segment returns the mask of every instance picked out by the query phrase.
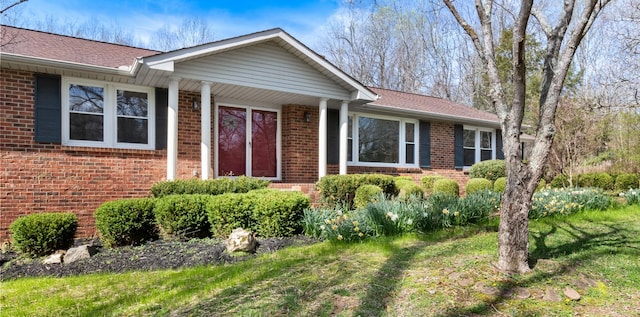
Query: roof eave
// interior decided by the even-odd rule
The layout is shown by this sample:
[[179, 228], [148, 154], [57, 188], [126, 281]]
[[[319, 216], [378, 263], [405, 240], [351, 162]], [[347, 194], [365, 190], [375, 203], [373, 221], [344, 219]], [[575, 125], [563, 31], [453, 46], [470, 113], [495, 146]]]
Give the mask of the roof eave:
[[371, 103], [366, 105], [366, 109], [373, 109], [386, 112], [401, 113], [419, 117], [424, 118], [440, 120], [444, 121], [457, 122], [467, 124], [473, 124], [487, 126], [489, 126], [500, 129], [500, 122], [497, 120], [490, 120], [473, 118], [462, 116], [422, 111], [410, 109], [404, 109], [396, 107], [374, 104]]
[[31, 65], [54, 68], [75, 70], [79, 71], [96, 72], [107, 74], [122, 76], [133, 76], [133, 71], [138, 68], [135, 63], [131, 66], [125, 69], [121, 69], [87, 64], [56, 60], [22, 55], [18, 54], [4, 53], [0, 52], [0, 60], [4, 62], [10, 62], [27, 65]]

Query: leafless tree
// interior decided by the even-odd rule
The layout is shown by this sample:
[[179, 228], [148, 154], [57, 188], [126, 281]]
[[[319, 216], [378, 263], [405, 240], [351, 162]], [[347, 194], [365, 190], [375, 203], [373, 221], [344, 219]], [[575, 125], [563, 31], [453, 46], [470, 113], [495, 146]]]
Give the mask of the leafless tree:
[[209, 42], [214, 40], [214, 33], [204, 20], [193, 18], [186, 18], [177, 28], [166, 25], [154, 33], [149, 44], [150, 47], [163, 51], [168, 51], [197, 45]]
[[[611, 0], [586, 0], [577, 5], [575, 0], [564, 0], [559, 8], [551, 8], [556, 2], [543, 3], [546, 7], [534, 7], [533, 0], [523, 0], [516, 3], [505, 1], [475, 0], [476, 19], [472, 20], [462, 15], [458, 5], [451, 0], [442, 0], [472, 41], [486, 69], [491, 87], [489, 94], [501, 123], [504, 150], [507, 169], [507, 187], [504, 193], [500, 213], [498, 260], [497, 267], [503, 272], [524, 273], [530, 271], [528, 260], [529, 243], [528, 216], [533, 194], [543, 173], [543, 169], [548, 159], [553, 139], [556, 132], [555, 120], [557, 108], [569, 68], [578, 47], [600, 13]], [[535, 139], [528, 164], [524, 164], [519, 156], [521, 149], [520, 136], [524, 117], [526, 96], [526, 48], [527, 28], [536, 21], [546, 38], [546, 47], [539, 103], [539, 115]], [[513, 25], [512, 52], [512, 75], [509, 80], [512, 93], [506, 94], [505, 84], [500, 78], [496, 61], [495, 46], [496, 41], [495, 32], [496, 12], [503, 10], [512, 16], [509, 23]], [[507, 95], [513, 96], [511, 100], [506, 99]], [[556, 14], [547, 16], [550, 11]]]
[[[8, 16], [7, 12], [12, 9], [18, 5], [28, 1], [29, 0], [19, 0], [12, 2], [7, 3], [6, 1], [0, 0], [0, 24], [6, 24], [6, 22], [12, 22], [6, 20], [14, 20]], [[7, 29], [0, 26], [0, 51], [4, 47], [8, 45], [12, 45], [18, 41], [17, 34], [8, 31]]]

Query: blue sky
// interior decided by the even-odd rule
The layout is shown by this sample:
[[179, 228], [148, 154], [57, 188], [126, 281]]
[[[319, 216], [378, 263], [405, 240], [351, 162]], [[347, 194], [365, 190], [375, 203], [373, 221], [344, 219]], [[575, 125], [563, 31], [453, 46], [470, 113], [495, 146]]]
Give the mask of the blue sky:
[[45, 19], [50, 16], [63, 21], [85, 22], [90, 19], [96, 19], [108, 25], [116, 23], [127, 30], [133, 30], [143, 39], [164, 25], [170, 24], [179, 25], [185, 18], [194, 17], [206, 20], [214, 30], [216, 40], [272, 28], [280, 27], [308, 45], [313, 45], [324, 26], [338, 11], [342, 0], [326, 0], [310, 1], [306, 0], [278, 1], [230, 1], [210, 0], [188, 1], [166, 0], [130, 0], [120, 1], [98, 0], [30, 0], [19, 6], [20, 14], [31, 19]]

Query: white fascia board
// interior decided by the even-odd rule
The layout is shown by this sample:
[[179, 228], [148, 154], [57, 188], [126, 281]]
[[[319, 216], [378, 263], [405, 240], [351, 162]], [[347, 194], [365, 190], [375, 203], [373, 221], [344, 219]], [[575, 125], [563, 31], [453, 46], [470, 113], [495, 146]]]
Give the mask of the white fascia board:
[[174, 61], [170, 60], [169, 61], [165, 61], [154, 63], [149, 63], [147, 64], [150, 69], [160, 70], [163, 71], [170, 72], [174, 72], [174, 65], [175, 65]]
[[436, 113], [414, 110], [406, 109], [402, 109], [394, 107], [384, 106], [372, 104], [367, 104], [363, 106], [367, 109], [382, 111], [387, 113], [400, 114], [404, 114], [418, 117], [423, 118], [433, 119], [452, 122], [474, 124], [479, 125], [490, 126], [494, 128], [500, 129], [500, 122], [498, 121], [478, 119], [461, 116], [452, 115]]
[[13, 62], [21, 64], [55, 68], [67, 69], [90, 72], [96, 72], [122, 76], [132, 76], [130, 68], [122, 69], [79, 63], [78, 63], [42, 58], [28, 56], [16, 54], [4, 53], [0, 53], [0, 61], [4, 61]]

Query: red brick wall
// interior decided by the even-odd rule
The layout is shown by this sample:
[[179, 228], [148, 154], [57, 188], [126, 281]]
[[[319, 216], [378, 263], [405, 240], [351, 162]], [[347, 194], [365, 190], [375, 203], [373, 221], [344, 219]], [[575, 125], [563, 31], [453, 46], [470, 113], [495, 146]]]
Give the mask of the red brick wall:
[[[319, 111], [317, 107], [302, 106], [296, 105], [283, 105], [282, 110], [282, 181], [286, 183], [312, 183], [318, 180], [318, 141]], [[305, 112], [309, 112], [311, 116], [311, 121], [307, 123], [304, 119]]]
[[[71, 211], [78, 215], [79, 225], [77, 236], [84, 237], [95, 235], [93, 212], [103, 202], [116, 199], [148, 196], [151, 185], [166, 178], [166, 150], [128, 150], [63, 146], [59, 144], [34, 142], [34, 99], [33, 95], [34, 73], [0, 69], [0, 242], [9, 238], [9, 224], [20, 216], [40, 212]], [[192, 178], [194, 171], [200, 172], [200, 113], [192, 111], [191, 104], [194, 94], [180, 92], [179, 103], [178, 178]]]

